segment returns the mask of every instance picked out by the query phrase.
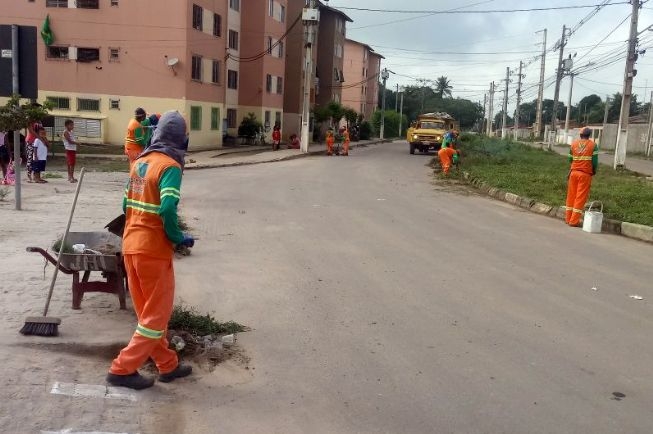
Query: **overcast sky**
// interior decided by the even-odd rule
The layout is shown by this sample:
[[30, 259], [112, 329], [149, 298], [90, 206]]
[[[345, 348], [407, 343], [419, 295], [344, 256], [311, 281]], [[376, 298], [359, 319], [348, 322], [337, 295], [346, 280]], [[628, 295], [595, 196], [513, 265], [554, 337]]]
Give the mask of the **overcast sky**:
[[[601, 4], [602, 0], [411, 0], [330, 0], [329, 5], [340, 9], [353, 19], [354, 23], [348, 23], [347, 37], [368, 44], [387, 58], [383, 65], [397, 74], [389, 77], [388, 86], [416, 84], [415, 78], [434, 79], [441, 75], [448, 76], [453, 86], [453, 95], [482, 102], [492, 80], [502, 89], [507, 67], [514, 71], [509, 92], [512, 111], [514, 107], [519, 60], [530, 63], [523, 71], [523, 99], [528, 102], [537, 97], [537, 84], [540, 74], [540, 59], [533, 60], [541, 52], [542, 34], [535, 31], [548, 28], [547, 48], [551, 48], [561, 36], [563, 24], [573, 28], [591, 12], [592, 8], [504, 13], [456, 14], [433, 15], [362, 11], [344, 9], [348, 7], [390, 10], [394, 9], [432, 11], [456, 9], [463, 10], [506, 10], [589, 5]], [[581, 74], [575, 78], [572, 102], [575, 103], [583, 97], [596, 92], [603, 100], [606, 95], [622, 91], [625, 63], [626, 43], [629, 33], [631, 5], [625, 0], [610, 0], [615, 5], [607, 5], [572, 35], [565, 50], [565, 55], [577, 53], [574, 68], [595, 62], [585, 69], [599, 68]], [[634, 91], [640, 100], [648, 101], [653, 87], [653, 31], [640, 34], [640, 49], [648, 48], [648, 52], [638, 59]], [[553, 98], [555, 70], [559, 54], [549, 51], [546, 60], [545, 83], [545, 98]], [[653, 2], [645, 4], [639, 15], [639, 31], [653, 24]], [[564, 78], [561, 89], [561, 101], [567, 102], [570, 78]], [[500, 106], [502, 94], [495, 94], [496, 107]], [[599, 42], [615, 28], [614, 32], [596, 47]], [[432, 54], [445, 51], [457, 54]], [[493, 54], [469, 54], [465, 53], [497, 53]]]

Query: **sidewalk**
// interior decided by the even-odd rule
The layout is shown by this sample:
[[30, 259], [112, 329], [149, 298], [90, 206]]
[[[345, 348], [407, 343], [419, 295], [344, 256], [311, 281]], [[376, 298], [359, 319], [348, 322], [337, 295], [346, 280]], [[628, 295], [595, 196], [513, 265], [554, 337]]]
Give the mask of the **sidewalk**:
[[[270, 146], [260, 147], [247, 147], [232, 149], [221, 149], [191, 153], [186, 156], [187, 163], [184, 169], [188, 170], [237, 166], [282, 161], [305, 157], [313, 155], [326, 154], [326, 144], [310, 144], [308, 153], [303, 153], [299, 150], [295, 149], [282, 149], [278, 151], [271, 151]], [[392, 141], [392, 139], [375, 139], [366, 141], [352, 142], [350, 145], [350, 149]]]

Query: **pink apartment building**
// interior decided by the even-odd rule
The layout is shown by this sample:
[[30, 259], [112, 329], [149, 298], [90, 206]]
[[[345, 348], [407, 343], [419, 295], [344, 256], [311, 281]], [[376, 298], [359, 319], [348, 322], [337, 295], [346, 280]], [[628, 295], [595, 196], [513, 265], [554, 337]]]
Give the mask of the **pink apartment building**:
[[[278, 96], [254, 98], [249, 90], [258, 88], [266, 81], [267, 68], [278, 77], [284, 77], [283, 62], [271, 60], [267, 51], [259, 62], [244, 63], [239, 57], [262, 53], [269, 37], [279, 39], [284, 32], [284, 24], [270, 19], [270, 11], [279, 17], [286, 0], [17, 0], [6, 2], [0, 23], [40, 26], [48, 14], [55, 39], [52, 45], [38, 44], [39, 82], [39, 100], [49, 100], [54, 104], [55, 134], [62, 131], [64, 119], [71, 118], [76, 122], [76, 130], [82, 141], [122, 144], [127, 123], [136, 107], [144, 107], [150, 114], [173, 109], [184, 113], [189, 122], [191, 147], [196, 149], [220, 146], [228, 126], [232, 132], [240, 121], [238, 114], [264, 104], [271, 109], [283, 110]], [[269, 13], [242, 14], [248, 19], [241, 23], [240, 7], [247, 9], [254, 3]], [[248, 101], [245, 109], [241, 109], [241, 98]], [[226, 57], [231, 53], [235, 60]]]
[[348, 86], [342, 89], [342, 104], [353, 109], [362, 115], [366, 119], [371, 119], [372, 115], [378, 104], [378, 88], [381, 60], [383, 57], [366, 44], [348, 39], [345, 42], [343, 67]]

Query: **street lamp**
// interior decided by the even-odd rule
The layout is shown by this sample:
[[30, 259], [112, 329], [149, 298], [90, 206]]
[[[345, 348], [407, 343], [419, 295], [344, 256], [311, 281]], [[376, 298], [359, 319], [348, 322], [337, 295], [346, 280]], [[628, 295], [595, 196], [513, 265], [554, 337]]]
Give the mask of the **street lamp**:
[[385, 67], [381, 73], [381, 77], [383, 81], [382, 88], [383, 86], [382, 97], [382, 111], [381, 116], [380, 135], [380, 139], [383, 140], [384, 138], [385, 119], [386, 97], [386, 83], [389, 76], [389, 71]]

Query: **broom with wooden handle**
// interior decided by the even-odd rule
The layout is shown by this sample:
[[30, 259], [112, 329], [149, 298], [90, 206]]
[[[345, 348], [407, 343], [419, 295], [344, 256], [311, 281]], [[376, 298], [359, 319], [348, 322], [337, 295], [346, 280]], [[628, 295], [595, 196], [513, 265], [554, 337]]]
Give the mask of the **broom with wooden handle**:
[[24, 335], [34, 335], [50, 337], [58, 335], [58, 327], [61, 322], [61, 318], [51, 317], [47, 316], [48, 311], [60, 265], [73, 216], [84, 175], [86, 169], [82, 168], [80, 174], [79, 181], [76, 188], [67, 223], [59, 248], [57, 260], [44, 309], [43, 316], [37, 317], [28, 317], [24, 325], [19, 332]]

